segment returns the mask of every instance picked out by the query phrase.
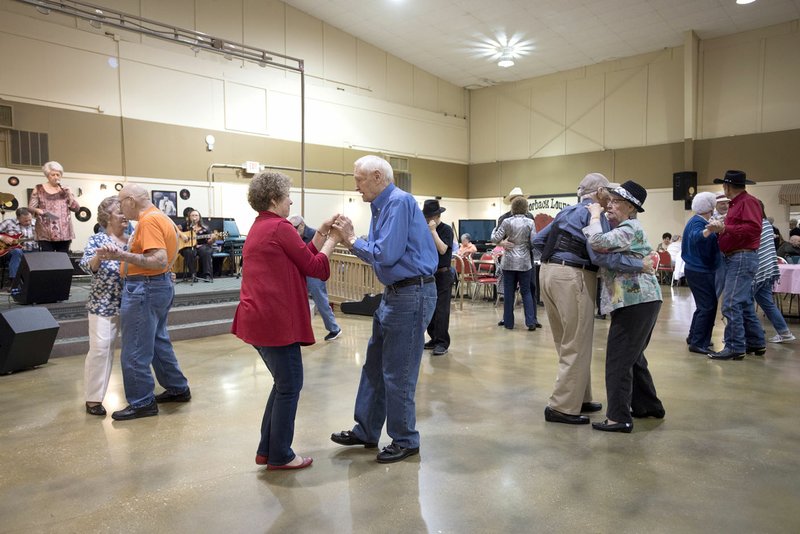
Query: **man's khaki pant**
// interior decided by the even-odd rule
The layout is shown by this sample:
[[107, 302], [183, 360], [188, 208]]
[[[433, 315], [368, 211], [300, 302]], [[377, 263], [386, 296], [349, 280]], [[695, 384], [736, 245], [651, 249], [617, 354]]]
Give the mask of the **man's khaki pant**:
[[544, 303], [559, 359], [558, 372], [554, 390], [548, 403], [551, 408], [562, 413], [573, 415], [580, 415], [581, 403], [592, 401], [591, 380], [591, 366], [594, 316], [597, 282], [597, 273], [591, 271], [555, 264], [544, 263], [541, 267], [541, 297]]

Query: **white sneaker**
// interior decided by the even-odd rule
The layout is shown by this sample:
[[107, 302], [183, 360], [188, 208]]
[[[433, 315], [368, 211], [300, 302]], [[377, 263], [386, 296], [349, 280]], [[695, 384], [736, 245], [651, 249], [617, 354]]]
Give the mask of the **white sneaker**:
[[791, 333], [785, 335], [777, 334], [768, 340], [772, 343], [780, 343], [792, 341], [797, 338]]

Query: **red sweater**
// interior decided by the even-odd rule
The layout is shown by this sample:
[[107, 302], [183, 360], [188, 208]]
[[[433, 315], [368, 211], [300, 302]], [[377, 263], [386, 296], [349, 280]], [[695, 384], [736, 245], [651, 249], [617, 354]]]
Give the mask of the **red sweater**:
[[233, 322], [232, 333], [247, 343], [256, 346], [280, 347], [296, 343], [311, 345], [315, 340], [312, 330], [305, 276], [328, 280], [330, 273], [329, 261], [326, 256], [318, 252], [312, 243], [306, 245], [288, 220], [271, 212], [260, 212], [247, 237], [243, 251], [243, 275], [240, 298]]
[[731, 199], [729, 210], [724, 219], [725, 228], [724, 232], [719, 234], [718, 241], [721, 252], [725, 254], [742, 249], [757, 250], [760, 244], [762, 211], [759, 200], [745, 191]]

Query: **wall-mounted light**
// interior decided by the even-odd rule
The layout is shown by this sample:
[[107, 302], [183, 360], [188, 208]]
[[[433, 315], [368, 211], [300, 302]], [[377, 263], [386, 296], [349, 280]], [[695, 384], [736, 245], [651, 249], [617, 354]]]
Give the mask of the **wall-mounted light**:
[[107, 189], [107, 185], [105, 183], [101, 183], [100, 185], [100, 189], [101, 191], [105, 191]]
[[205, 137], [205, 141], [207, 146], [207, 151], [213, 151], [215, 143], [215, 137], [210, 134]]

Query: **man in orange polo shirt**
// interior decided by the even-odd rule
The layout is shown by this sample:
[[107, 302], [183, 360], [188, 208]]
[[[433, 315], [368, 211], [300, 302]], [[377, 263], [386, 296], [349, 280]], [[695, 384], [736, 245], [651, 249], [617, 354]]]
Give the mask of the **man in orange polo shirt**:
[[[127, 253], [109, 244], [97, 252], [101, 259], [120, 259], [124, 287], [120, 311], [120, 320], [122, 336], [121, 363], [126, 397], [129, 404], [125, 409], [112, 413], [112, 419], [125, 420], [158, 415], [158, 402], [188, 402], [191, 397], [188, 381], [179, 367], [167, 330], [167, 316], [173, 302], [174, 292], [170, 269], [178, 250], [177, 230], [173, 222], [151, 203], [147, 190], [137, 184], [127, 184], [118, 194], [123, 215], [129, 220], [139, 221], [130, 240]], [[167, 390], [157, 396], [154, 395], [154, 380], [150, 368], [152, 364], [158, 382]]]

